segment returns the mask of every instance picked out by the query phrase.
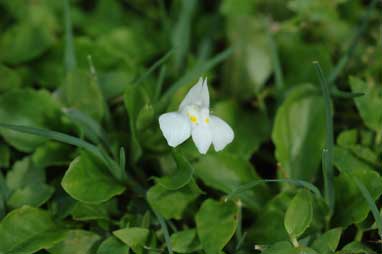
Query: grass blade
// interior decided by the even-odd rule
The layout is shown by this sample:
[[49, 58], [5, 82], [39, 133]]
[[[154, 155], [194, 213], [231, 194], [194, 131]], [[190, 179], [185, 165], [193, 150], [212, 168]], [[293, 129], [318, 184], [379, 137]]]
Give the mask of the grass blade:
[[278, 95], [284, 88], [284, 80], [278, 51], [277, 46], [275, 42], [274, 36], [273, 36], [271, 20], [269, 19], [267, 22], [267, 31], [269, 44], [271, 51], [271, 57], [272, 63], [274, 70], [275, 75], [276, 87], [278, 91]]
[[108, 168], [111, 174], [117, 179], [121, 181], [126, 180], [126, 176], [120, 172], [119, 165], [113, 160], [109, 157], [107, 153], [100, 149], [96, 146], [80, 139], [67, 134], [55, 131], [39, 128], [25, 126], [13, 125], [8, 124], [0, 123], [0, 128], [3, 128], [23, 133], [44, 137], [48, 139], [57, 141], [78, 147], [84, 149], [92, 154], [102, 161]]
[[301, 180], [293, 179], [261, 179], [263, 180], [258, 180], [252, 181], [246, 184], [242, 185], [238, 187], [229, 194], [226, 198], [226, 200], [232, 199], [233, 198], [241, 193], [249, 190], [260, 184], [267, 183], [286, 183], [291, 184], [309, 189], [311, 191], [316, 195], [321, 198], [321, 194], [318, 188], [309, 182]]
[[170, 50], [162, 57], [153, 64], [140, 78], [135, 81], [132, 82], [136, 85], [137, 85], [144, 81], [146, 79], [158, 68], [166, 61], [168, 60], [171, 55], [172, 55], [174, 51], [172, 50]]
[[334, 191], [333, 182], [334, 175], [333, 174], [333, 146], [334, 148], [333, 119], [332, 109], [331, 106], [332, 104], [330, 95], [329, 84], [321, 68], [319, 63], [315, 61], [313, 64], [316, 70], [320, 83], [325, 103], [325, 108], [326, 130], [326, 143], [322, 154], [323, 168], [324, 181], [325, 193], [325, 199], [331, 211], [333, 211], [334, 207], [334, 199], [335, 195]]
[[167, 249], [168, 249], [169, 254], [173, 254], [172, 247], [171, 243], [170, 236], [167, 225], [164, 219], [157, 211], [152, 208], [152, 210], [157, 218], [160, 224], [163, 231], [164, 236]]
[[101, 143], [108, 144], [105, 133], [100, 125], [92, 118], [88, 115], [76, 109], [72, 108], [70, 109], [65, 109], [64, 112], [70, 119], [73, 123], [75, 123], [84, 130], [85, 134], [92, 142], [97, 143]]
[[77, 64], [76, 62], [76, 58], [74, 44], [73, 40], [72, 23], [70, 9], [70, 5], [69, 0], [64, 0], [65, 25], [65, 53], [64, 57], [65, 67], [67, 73], [74, 70], [75, 69]]
[[349, 174], [352, 177], [356, 184], [358, 188], [367, 202], [370, 209], [375, 220], [378, 230], [379, 237], [382, 239], [382, 221], [378, 208], [375, 203], [370, 193], [363, 183], [360, 181], [355, 177]]

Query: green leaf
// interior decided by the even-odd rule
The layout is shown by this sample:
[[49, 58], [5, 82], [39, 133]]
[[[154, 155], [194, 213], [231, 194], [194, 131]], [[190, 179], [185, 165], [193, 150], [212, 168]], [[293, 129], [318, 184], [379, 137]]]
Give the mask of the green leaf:
[[277, 112], [274, 126], [272, 134], [272, 139], [276, 147], [276, 158], [280, 163], [283, 170], [289, 178], [312, 181], [315, 177], [321, 160], [321, 152], [325, 142], [325, 112], [323, 99], [315, 93], [315, 89], [310, 85], [303, 85], [296, 88], [290, 92], [287, 98], [279, 108]]
[[372, 200], [376, 200], [382, 193], [382, 178], [369, 164], [357, 158], [349, 151], [343, 148], [335, 147], [335, 158], [334, 162], [336, 167], [340, 170], [341, 174], [335, 178], [335, 182], [336, 194], [338, 191], [338, 196], [336, 199], [336, 208], [333, 219], [337, 224], [345, 227], [353, 223], [360, 223], [366, 218], [370, 210], [369, 204], [368, 204], [359, 188], [358, 184], [352, 179], [355, 178], [362, 183], [370, 194]]
[[340, 228], [335, 228], [326, 232], [318, 237], [313, 243], [311, 247], [321, 254], [331, 254], [335, 252], [339, 243], [342, 231], [342, 229]]
[[50, 199], [54, 192], [54, 188], [46, 184], [37, 183], [35, 184], [31, 184], [16, 190], [11, 194], [6, 204], [11, 208], [18, 208], [27, 205], [35, 207], [39, 207]]
[[[228, 152], [246, 159], [250, 159], [253, 154], [257, 151], [261, 144], [267, 140], [271, 133], [271, 124], [266, 114], [262, 112], [243, 109], [238, 103], [232, 100], [227, 100], [216, 103], [213, 108], [214, 114], [225, 120], [231, 126], [235, 133], [235, 138], [232, 143], [225, 148], [225, 152]], [[257, 126], [254, 130], [253, 126]]]
[[48, 252], [52, 254], [89, 254], [94, 253], [92, 248], [94, 248], [96, 242], [100, 241], [100, 236], [90, 231], [80, 230], [70, 230], [67, 234], [65, 239], [51, 248], [48, 249]]
[[284, 220], [284, 225], [289, 235], [294, 238], [297, 238], [302, 235], [305, 231], [310, 225], [312, 221], [313, 217], [313, 207], [311, 194], [306, 190], [300, 190], [292, 200], [286, 212]]
[[63, 95], [66, 103], [69, 107], [73, 107], [83, 112], [97, 120], [101, 120], [104, 115], [105, 111], [104, 106], [104, 101], [102, 93], [95, 79], [87, 71], [81, 70], [73, 70], [75, 71], [68, 72], [66, 76], [64, 85], [62, 87], [63, 91]]
[[149, 230], [145, 228], [131, 227], [133, 228], [128, 228], [122, 229], [115, 231], [113, 231], [114, 236], [115, 236], [120, 240], [126, 244], [136, 252], [138, 252], [142, 249], [146, 242], [149, 235]]
[[178, 253], [188, 253], [197, 251], [201, 250], [201, 245], [199, 240], [197, 237], [197, 233], [195, 229], [188, 229], [186, 230], [180, 231], [175, 233], [171, 235], [171, 244], [174, 251]]
[[[43, 90], [38, 91], [29, 89], [16, 89], [0, 95], [0, 123], [3, 123], [15, 125], [26, 125], [32, 127], [53, 127], [60, 123], [57, 118], [60, 116], [59, 105], [47, 91]], [[32, 152], [47, 139], [44, 138], [23, 134], [10, 130], [0, 129], [0, 133], [7, 142], [17, 149], [24, 152]], [[25, 98], [29, 98], [26, 101]]]
[[278, 242], [265, 249], [262, 253], [263, 254], [294, 254], [295, 252], [295, 251], [292, 245], [287, 241], [282, 241], [284, 242]]
[[71, 216], [72, 214], [74, 220], [84, 221], [97, 220], [109, 220], [109, 210], [113, 204], [112, 199], [110, 202], [106, 202], [98, 205], [88, 204], [80, 202], [76, 203], [71, 210]]
[[284, 221], [285, 213], [293, 197], [291, 192], [284, 191], [275, 196], [275, 197], [266, 204], [261, 211], [260, 219], [255, 221], [254, 225], [251, 229], [248, 234], [251, 238], [256, 239], [256, 243], [265, 245], [274, 244], [280, 241], [285, 241], [289, 240], [289, 236], [285, 229], [284, 225]]
[[7, 216], [0, 222], [0, 253], [20, 253], [31, 254], [43, 249], [48, 248], [62, 240], [65, 236], [65, 232], [57, 228], [47, 212], [31, 207], [25, 206], [8, 213]]
[[[246, 160], [238, 157], [223, 153], [219, 154], [213, 154], [201, 158], [194, 166], [195, 170], [195, 174], [198, 178], [202, 179], [205, 184], [210, 187], [224, 192], [225, 193], [229, 194], [241, 185], [260, 179], [257, 175], [251, 164]], [[237, 196], [247, 205], [254, 209], [258, 209], [265, 203], [268, 198], [268, 189], [264, 183], [258, 185], [255, 191], [247, 191]]]
[[338, 254], [346, 254], [350, 253], [355, 254], [376, 254], [376, 252], [359, 242], [353, 241], [355, 242], [352, 242], [343, 247], [341, 251], [338, 252]]
[[150, 188], [147, 193], [147, 199], [151, 207], [163, 216], [164, 218], [169, 219], [173, 218], [177, 219], [181, 218], [183, 213], [189, 205], [192, 202], [200, 195], [200, 191], [196, 184], [192, 181], [187, 185], [180, 189], [176, 190], [169, 190], [165, 188], [159, 184], [157, 184]]
[[226, 91], [241, 99], [247, 99], [251, 96], [259, 93], [272, 73], [273, 69], [272, 63], [271, 52], [267, 35], [264, 30], [265, 27], [262, 24], [258, 19], [252, 16], [245, 16], [242, 15], [229, 18], [227, 21], [227, 30], [229, 41], [233, 48], [233, 53], [231, 57], [228, 61], [224, 73], [224, 87]]
[[202, 205], [196, 215], [196, 224], [197, 232], [203, 248], [206, 254], [220, 254], [225, 245], [227, 244], [234, 234], [237, 224], [236, 217], [237, 213], [237, 209], [236, 205], [232, 202], [219, 202], [211, 199], [207, 199]]
[[129, 254], [129, 247], [125, 245], [122, 241], [118, 240], [116, 237], [112, 236], [102, 242], [97, 251], [97, 254]]
[[181, 188], [188, 184], [192, 179], [193, 173], [194, 173], [194, 169], [190, 163], [184, 156], [179, 153], [175, 151], [173, 151], [173, 156], [175, 161], [177, 165], [176, 173], [174, 175], [170, 176], [166, 176], [159, 178], [155, 178], [158, 184], [169, 190], [176, 190]]
[[21, 21], [10, 27], [3, 34], [0, 40], [0, 59], [5, 62], [11, 64], [18, 64], [35, 59], [40, 56], [50, 48], [55, 41], [56, 20], [45, 8], [40, 5], [30, 9]]
[[122, 193], [125, 189], [125, 187], [116, 181], [113, 177], [108, 174], [108, 171], [103, 164], [98, 161], [88, 153], [82, 152], [80, 156], [73, 160], [70, 165], [64, 176], [61, 184], [64, 189], [70, 196], [79, 201], [87, 203], [98, 204], [108, 200], [114, 196]]
[[382, 131], [382, 114], [381, 110], [382, 104], [382, 88], [375, 83], [369, 82], [368, 83], [358, 78], [354, 77], [350, 77], [349, 81], [353, 92], [361, 92], [365, 94], [364, 96], [358, 97], [354, 99], [355, 103], [360, 114], [363, 120], [367, 127], [374, 130], [379, 132]]
[[21, 78], [19, 74], [16, 70], [12, 69], [0, 64], [0, 77], [2, 77], [2, 80], [0, 84], [0, 93], [8, 91], [8, 90], [17, 88], [21, 86]]
[[52, 195], [55, 189], [45, 183], [45, 173], [42, 167], [35, 165], [30, 157], [27, 157], [22, 160], [16, 162], [6, 176], [6, 180], [7, 186], [11, 192], [7, 201], [7, 205], [12, 208], [16, 208], [20, 207], [24, 205], [28, 205], [38, 207], [45, 203]]

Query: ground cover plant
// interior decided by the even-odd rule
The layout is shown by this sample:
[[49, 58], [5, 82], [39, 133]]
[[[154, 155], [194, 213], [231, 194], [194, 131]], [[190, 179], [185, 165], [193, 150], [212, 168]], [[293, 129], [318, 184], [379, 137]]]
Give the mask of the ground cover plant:
[[382, 3], [378, 0], [224, 0], [220, 1], [174, 0], [0, 0], [0, 254], [116, 254], [195, 253], [218, 254], [226, 253], [303, 254], [364, 254], [381, 253], [382, 222], [381, 218], [382, 90], [382, 43], [381, 39]]

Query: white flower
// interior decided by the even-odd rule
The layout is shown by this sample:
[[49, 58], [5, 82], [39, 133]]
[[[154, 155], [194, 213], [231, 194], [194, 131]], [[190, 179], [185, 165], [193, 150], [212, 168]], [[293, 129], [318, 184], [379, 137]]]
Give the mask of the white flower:
[[210, 115], [209, 108], [209, 94], [207, 84], [207, 79], [200, 78], [196, 85], [193, 86], [180, 104], [178, 112], [173, 112], [162, 114], [159, 119], [160, 128], [170, 147], [175, 147], [186, 141], [191, 136], [197, 148], [201, 154], [206, 154], [211, 144], [213, 144], [215, 151], [220, 151], [224, 149], [226, 145], [232, 142], [234, 138], [234, 133], [230, 126], [223, 120], [213, 115]]

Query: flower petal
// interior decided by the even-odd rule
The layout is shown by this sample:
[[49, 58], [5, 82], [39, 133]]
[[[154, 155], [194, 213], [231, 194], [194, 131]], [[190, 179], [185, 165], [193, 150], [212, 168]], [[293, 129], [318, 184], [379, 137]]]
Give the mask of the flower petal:
[[191, 125], [189, 121], [186, 116], [185, 116], [180, 113], [175, 112], [166, 113], [161, 115], [159, 119], [160, 128], [163, 134], [166, 139], [169, 146], [175, 147], [182, 143], [190, 137], [191, 133]]
[[189, 105], [196, 105], [201, 107], [205, 107], [209, 108], [209, 94], [207, 84], [207, 79], [203, 80], [201, 77], [198, 82], [191, 88], [181, 103], [179, 108], [182, 112], [184, 108]]
[[208, 125], [205, 125], [201, 124], [196, 126], [192, 129], [192, 138], [198, 150], [201, 154], [206, 154], [212, 142], [212, 134], [210, 129]]
[[212, 142], [216, 151], [220, 151], [224, 149], [226, 145], [227, 145], [233, 141], [234, 137], [234, 133], [231, 127], [224, 121], [218, 117], [214, 116], [210, 116], [210, 127], [212, 135]]
[[202, 90], [201, 92], [202, 108], [206, 108], [209, 109], [209, 103], [210, 105], [209, 100], [210, 100], [208, 87], [207, 82], [207, 78], [205, 78], [203, 82]]

